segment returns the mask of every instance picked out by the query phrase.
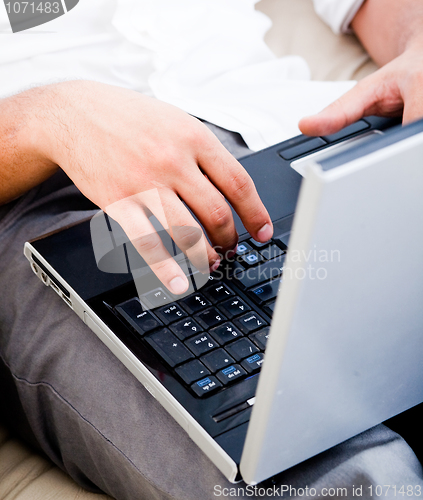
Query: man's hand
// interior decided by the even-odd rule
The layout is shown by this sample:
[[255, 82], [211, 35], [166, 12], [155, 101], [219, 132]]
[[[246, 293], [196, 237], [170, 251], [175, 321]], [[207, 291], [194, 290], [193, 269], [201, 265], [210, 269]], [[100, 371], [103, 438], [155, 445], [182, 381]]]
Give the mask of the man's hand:
[[318, 114], [301, 120], [299, 126], [303, 133], [309, 135], [324, 135], [331, 134], [365, 116], [373, 115], [386, 116], [403, 116], [404, 124], [423, 117], [423, 3], [419, 0], [367, 0], [354, 18], [352, 26], [365, 47], [377, 63], [384, 66], [376, 72], [362, 80], [350, 91]]
[[[165, 249], [147, 218], [152, 212], [165, 227], [169, 227], [171, 235], [181, 249], [192, 247], [198, 239], [199, 226], [182, 201], [194, 212], [205, 229], [213, 245], [219, 247], [222, 255], [235, 249], [238, 238], [230, 208], [224, 198], [231, 203], [252, 236], [259, 241], [267, 241], [272, 235], [272, 225], [269, 215], [261, 202], [251, 179], [243, 168], [201, 122], [174, 107], [132, 91], [91, 82], [68, 82], [42, 88], [16, 97], [22, 102], [31, 103], [32, 112], [21, 126], [14, 127], [13, 144], [14, 154], [9, 152], [8, 163], [1, 159], [3, 172], [10, 172], [13, 162], [20, 175], [4, 175], [7, 182], [1, 188], [0, 199], [6, 201], [20, 194], [53, 173], [59, 164], [85, 196], [106, 211], [111, 207], [111, 215], [122, 227], [131, 240], [140, 242], [137, 249], [158, 277], [171, 292], [178, 294], [183, 293], [188, 287], [186, 276]], [[207, 241], [208, 265], [213, 269], [219, 265], [219, 255]], [[14, 108], [9, 99], [4, 110]], [[9, 128], [1, 134], [7, 135]]]

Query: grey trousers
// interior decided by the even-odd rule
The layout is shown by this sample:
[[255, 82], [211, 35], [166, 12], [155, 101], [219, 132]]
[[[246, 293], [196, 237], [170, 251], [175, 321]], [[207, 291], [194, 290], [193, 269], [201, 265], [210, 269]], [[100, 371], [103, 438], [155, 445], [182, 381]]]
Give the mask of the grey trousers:
[[[361, 498], [372, 498], [382, 491], [384, 498], [397, 498], [402, 485], [406, 496], [418, 497], [423, 485], [422, 468], [414, 453], [400, 436], [382, 424], [326, 452], [282, 473], [265, 487], [274, 486], [274, 490], [258, 490], [253, 497], [243, 483], [231, 486], [170, 416], [69, 308], [34, 276], [22, 252], [26, 240], [84, 218], [92, 212], [92, 208], [63, 173], [59, 173], [18, 200], [0, 210], [0, 417], [22, 437], [42, 451], [81, 485], [93, 491], [102, 491], [119, 500], [148, 499], [209, 499], [221, 496], [261, 498], [274, 495], [320, 497], [327, 495], [348, 498], [359, 496], [361, 486]], [[213, 128], [225, 145], [239, 157], [249, 152], [238, 137]]]

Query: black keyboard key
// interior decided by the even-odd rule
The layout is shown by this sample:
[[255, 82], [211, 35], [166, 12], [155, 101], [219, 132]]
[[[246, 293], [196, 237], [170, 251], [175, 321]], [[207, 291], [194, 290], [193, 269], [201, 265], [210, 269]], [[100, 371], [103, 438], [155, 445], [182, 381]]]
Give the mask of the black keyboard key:
[[362, 131], [371, 127], [368, 123], [362, 120], [359, 121], [351, 125], [346, 127], [340, 131], [334, 134], [322, 137], [328, 142], [331, 143], [343, 139], [349, 136]]
[[173, 367], [195, 357], [193, 355], [181, 341], [166, 328], [152, 334], [145, 338], [153, 349], [172, 367]]
[[141, 299], [146, 302], [146, 304], [153, 308], [161, 306], [170, 302], [171, 296], [167, 291], [165, 292], [162, 288], [158, 288], [145, 294], [141, 296]]
[[265, 326], [267, 326], [267, 322], [256, 313], [254, 312], [250, 312], [234, 320], [235, 325], [238, 326], [243, 333], [248, 334], [253, 332]]
[[280, 247], [285, 251], [287, 250], [289, 242], [290, 234], [292, 233], [288, 232], [286, 233], [284, 233], [277, 236], [274, 236], [274, 240], [278, 245]]
[[220, 345], [224, 345], [231, 341], [243, 336], [239, 329], [229, 322], [226, 322], [210, 330], [210, 333], [216, 341], [218, 341]]
[[247, 374], [245, 370], [236, 364], [225, 368], [218, 372], [216, 376], [222, 384], [226, 385], [239, 379], [243, 377]]
[[271, 317], [272, 317], [274, 312], [275, 306], [276, 301], [272, 301], [268, 303], [267, 303], [265, 307], [264, 306], [263, 311], [269, 315]]
[[269, 337], [270, 331], [270, 327], [266, 327], [258, 332], [251, 334], [249, 337], [260, 349], [264, 351], [265, 350], [267, 341]]
[[222, 385], [214, 376], [210, 376], [196, 382], [192, 384], [191, 389], [200, 397], [206, 396], [206, 395], [219, 389]]
[[250, 297], [259, 305], [263, 305], [267, 301], [275, 299], [277, 296], [281, 280], [277, 279], [263, 284], [258, 287], [251, 289], [249, 292]]
[[239, 262], [236, 259], [235, 261], [231, 259], [232, 260], [224, 261], [223, 263], [219, 269], [220, 269], [223, 274], [223, 276], [227, 278], [227, 279], [231, 279], [236, 273], [245, 271], [245, 267]]
[[263, 258], [257, 251], [253, 250], [252, 252], [246, 253], [241, 256], [242, 263], [248, 266], [253, 266], [263, 261]]
[[229, 354], [233, 357], [238, 361], [239, 361], [254, 354], [259, 352], [259, 350], [248, 338], [243, 338], [225, 347]]
[[214, 303], [218, 302], [227, 298], [235, 294], [229, 287], [222, 283], [216, 283], [211, 286], [207, 287], [208, 288], [202, 291], [205, 296]]
[[139, 333], [143, 335], [163, 325], [150, 311], [144, 311], [142, 306], [138, 298], [134, 298], [116, 306], [116, 309], [120, 315], [124, 317], [127, 322]]
[[259, 250], [260, 250], [265, 247], [266, 247], [271, 244], [271, 240], [268, 241], [263, 243], [257, 241], [252, 238], [251, 237], [248, 241], [253, 247]]
[[163, 323], [167, 325], [182, 318], [187, 316], [187, 314], [179, 305], [175, 303], [170, 304], [154, 311], [157, 316], [163, 321]]
[[225, 367], [235, 363], [235, 361], [225, 350], [220, 348], [211, 352], [206, 354], [200, 358], [203, 364], [213, 373]]
[[316, 138], [311, 138], [300, 144], [283, 150], [279, 151], [279, 154], [283, 159], [288, 160], [304, 155], [322, 147], [328, 143], [320, 137], [314, 137]]
[[243, 242], [238, 244], [236, 254], [239, 256], [241, 256], [253, 250], [251, 246], [247, 243], [245, 242]]
[[215, 308], [210, 308], [196, 315], [196, 318], [201, 325], [206, 329], [214, 327], [223, 322], [227, 319], [222, 313]]
[[242, 300], [236, 296], [219, 304], [219, 308], [226, 314], [229, 319], [231, 319], [236, 316], [240, 315], [250, 310], [250, 307]]
[[185, 345], [197, 356], [200, 356], [220, 346], [209, 334], [204, 332], [204, 333], [200, 334], [185, 341]]
[[242, 286], [246, 288], [250, 288], [276, 277], [282, 274], [285, 259], [285, 255], [282, 255], [277, 258], [262, 264], [254, 268], [249, 269], [242, 272], [239, 272], [234, 275], [234, 279]]
[[203, 328], [195, 321], [191, 318], [188, 317], [169, 326], [170, 330], [182, 340], [184, 340], [203, 331]]
[[241, 362], [241, 366], [249, 373], [253, 373], [259, 371], [261, 368], [262, 364], [264, 360], [264, 355], [261, 353], [257, 353], [250, 356], [248, 357]]
[[197, 293], [189, 296], [181, 300], [180, 302], [185, 309], [191, 314], [198, 312], [210, 306], [211, 304], [201, 293]]
[[276, 245], [277, 244], [272, 244], [272, 245], [266, 248], [260, 250], [260, 254], [267, 260], [270, 260], [275, 258], [283, 254], [283, 250]]
[[181, 365], [175, 369], [176, 373], [183, 379], [186, 384], [190, 385], [197, 380], [201, 379], [210, 374], [210, 371], [198, 360], [195, 359], [185, 364]]

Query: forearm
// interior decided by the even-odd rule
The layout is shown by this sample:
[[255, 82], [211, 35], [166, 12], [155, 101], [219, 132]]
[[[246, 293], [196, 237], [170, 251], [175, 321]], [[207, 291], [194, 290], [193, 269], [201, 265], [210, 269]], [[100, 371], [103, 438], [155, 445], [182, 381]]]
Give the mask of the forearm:
[[53, 174], [59, 168], [54, 163], [41, 154], [41, 150], [38, 146], [40, 128], [43, 124], [44, 110], [49, 107], [49, 89], [45, 87], [30, 90], [0, 101], [0, 204], [6, 203], [16, 198], [43, 181]]
[[382, 66], [402, 54], [411, 44], [418, 43], [423, 47], [423, 2], [419, 0], [366, 0], [352, 22], [353, 29], [368, 52], [378, 65]]

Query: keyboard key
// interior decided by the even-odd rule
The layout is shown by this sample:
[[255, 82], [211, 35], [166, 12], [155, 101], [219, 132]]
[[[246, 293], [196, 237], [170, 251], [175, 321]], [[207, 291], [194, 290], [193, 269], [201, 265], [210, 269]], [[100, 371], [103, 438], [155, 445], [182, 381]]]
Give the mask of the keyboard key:
[[210, 374], [210, 372], [200, 361], [195, 359], [176, 368], [175, 370], [178, 375], [183, 379], [186, 384], [191, 385], [195, 380], [201, 379]]
[[139, 334], [143, 335], [163, 325], [150, 311], [144, 311], [142, 306], [138, 298], [133, 298], [115, 307], [117, 311]]
[[237, 249], [236, 254], [239, 256], [241, 256], [253, 250], [251, 246], [247, 243], [245, 242], [241, 242], [243, 243], [239, 243]]
[[235, 325], [238, 326], [243, 333], [248, 334], [265, 326], [267, 326], [267, 322], [256, 313], [254, 312], [250, 312], [234, 320]]
[[246, 253], [241, 256], [241, 259], [243, 263], [249, 266], [252, 266], [257, 264], [263, 261], [263, 258], [257, 251], [253, 250], [252, 252]]
[[147, 341], [154, 350], [172, 367], [173, 367], [195, 357], [193, 355], [181, 341], [166, 328], [145, 337]]
[[323, 137], [327, 142], [332, 143], [364, 130], [370, 127], [368, 123], [362, 120], [359, 121], [351, 125], [346, 127], [340, 131], [334, 134]]
[[216, 375], [219, 381], [226, 385], [245, 376], [247, 374], [245, 370], [236, 364], [225, 368], [218, 372]]
[[254, 288], [249, 291], [249, 294], [256, 303], [261, 306], [267, 301], [275, 299], [277, 296], [281, 281], [281, 280], [277, 279], [263, 284], [258, 287]]
[[319, 137], [314, 137], [316, 138], [311, 138], [300, 144], [286, 149], [284, 149], [278, 152], [281, 157], [286, 160], [290, 160], [297, 157], [304, 155], [322, 147], [327, 144], [323, 139]]
[[210, 306], [211, 304], [201, 293], [197, 293], [189, 296], [181, 300], [180, 302], [185, 309], [191, 314], [198, 312]]
[[221, 348], [206, 354], [200, 358], [203, 364], [213, 373], [231, 364], [235, 363], [235, 360], [223, 349]]
[[207, 333], [202, 333], [185, 341], [185, 344], [196, 356], [200, 356], [205, 353], [217, 348], [220, 345]]
[[230, 299], [223, 302], [219, 304], [219, 308], [226, 314], [229, 319], [244, 313], [250, 310], [250, 307], [242, 300], [238, 297], [234, 297]]
[[288, 232], [286, 233], [284, 233], [277, 236], [274, 236], [274, 240], [282, 250], [286, 251], [288, 247], [290, 235], [292, 233]]
[[251, 237], [248, 241], [254, 248], [260, 250], [265, 247], [266, 247], [271, 244], [271, 240], [268, 241], [263, 243], [257, 241], [252, 238]]
[[225, 321], [227, 318], [215, 308], [210, 308], [205, 311], [198, 314], [195, 317], [202, 326], [206, 329], [212, 328]]
[[170, 330], [175, 334], [182, 340], [184, 340], [203, 331], [203, 328], [195, 321], [191, 318], [188, 317], [169, 326]]
[[275, 258], [283, 254], [283, 250], [280, 249], [277, 245], [273, 244], [272, 245], [266, 248], [260, 250], [260, 254], [267, 260], [270, 260]]
[[242, 337], [242, 333], [230, 323], [226, 322], [210, 330], [210, 333], [216, 341], [223, 345], [235, 339]]
[[266, 304], [266, 305], [263, 309], [263, 311], [269, 315], [271, 317], [272, 317], [274, 312], [275, 306], [276, 301], [275, 300]]
[[225, 348], [232, 357], [239, 361], [254, 354], [259, 352], [259, 350], [250, 340], [246, 338], [242, 338], [227, 346]]
[[209, 287], [205, 290], [202, 290], [203, 294], [210, 300], [214, 303], [218, 302], [235, 294], [229, 287], [222, 283], [216, 283]]
[[234, 275], [234, 279], [242, 286], [246, 288], [250, 288], [276, 277], [282, 274], [284, 261], [285, 261], [285, 255], [282, 255], [277, 258], [250, 269], [238, 273]]
[[182, 318], [187, 316], [187, 313], [178, 305], [173, 303], [161, 308], [154, 311], [157, 316], [163, 321], [163, 323], [167, 325]]
[[245, 359], [241, 362], [241, 366], [249, 373], [253, 373], [261, 369], [262, 364], [264, 360], [264, 355], [261, 353], [257, 353]]
[[214, 376], [210, 376], [196, 382], [196, 383], [192, 384], [191, 389], [198, 395], [196, 396], [202, 397], [222, 387], [222, 385]]
[[141, 299], [147, 303], [150, 307], [158, 307], [169, 302], [171, 296], [161, 288], [158, 288], [141, 296]]
[[258, 332], [251, 334], [249, 337], [260, 349], [264, 351], [265, 350], [267, 341], [269, 337], [270, 331], [270, 327], [266, 327]]
[[241, 263], [236, 260], [234, 262], [232, 259], [229, 261], [224, 261], [221, 265], [219, 269], [221, 270], [222, 276], [229, 280], [231, 280], [236, 273], [239, 272], [245, 272], [245, 268]]

